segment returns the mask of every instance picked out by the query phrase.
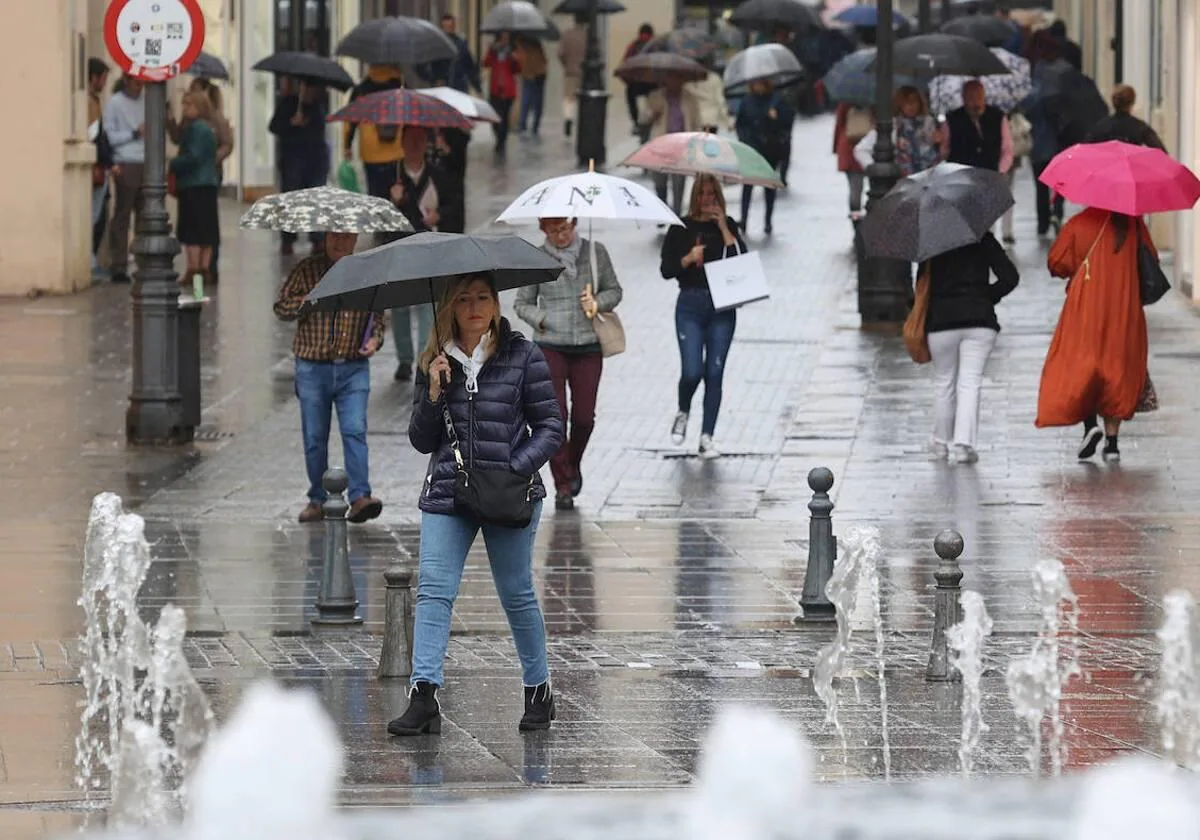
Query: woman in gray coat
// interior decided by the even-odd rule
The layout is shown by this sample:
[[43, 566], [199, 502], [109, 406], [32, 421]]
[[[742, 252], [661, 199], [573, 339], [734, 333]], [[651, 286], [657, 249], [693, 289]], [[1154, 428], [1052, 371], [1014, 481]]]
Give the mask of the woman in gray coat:
[[[517, 315], [533, 328], [533, 339], [543, 352], [549, 365], [566, 434], [550, 465], [556, 488], [556, 510], [571, 510], [582, 488], [581, 462], [594, 425], [596, 403], [603, 362], [600, 344], [593, 326], [593, 318], [598, 314], [612, 311], [621, 301], [623, 293], [606, 248], [597, 242], [595, 246], [595, 277], [592, 268], [589, 242], [576, 234], [576, 219], [542, 218], [539, 225], [546, 237], [543, 249], [560, 260], [565, 267], [558, 279], [550, 283], [523, 287], [517, 293], [515, 308]], [[568, 404], [568, 385], [571, 399]]]

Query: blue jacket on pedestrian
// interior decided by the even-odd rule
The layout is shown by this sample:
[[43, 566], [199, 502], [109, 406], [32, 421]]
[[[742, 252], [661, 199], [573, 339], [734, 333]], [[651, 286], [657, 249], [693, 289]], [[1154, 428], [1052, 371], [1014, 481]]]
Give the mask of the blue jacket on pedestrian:
[[181, 190], [202, 187], [220, 187], [221, 181], [216, 159], [217, 143], [215, 131], [205, 120], [194, 119], [187, 122], [177, 156], [171, 160], [169, 169], [176, 177], [177, 189]]
[[[738, 106], [735, 123], [738, 139], [763, 155], [773, 167], [779, 163], [785, 148], [789, 143], [795, 112], [778, 91], [774, 91], [767, 95], [748, 94], [742, 98]], [[775, 118], [769, 113], [775, 110]]]
[[449, 35], [450, 40], [455, 44], [457, 54], [455, 58], [436, 61], [421, 65], [418, 69], [418, 74], [426, 81], [436, 85], [445, 85], [466, 93], [471, 89], [482, 91], [481, 79], [477, 64], [469, 49], [466, 41], [458, 35]]
[[[546, 494], [538, 473], [563, 443], [563, 425], [548, 364], [541, 350], [502, 318], [495, 348], [477, 373], [475, 393], [468, 392], [466, 373], [458, 361], [451, 359], [452, 379], [444, 388], [442, 399], [449, 408], [462, 454], [468, 467], [491, 470], [508, 469], [519, 475], [534, 477], [534, 499], [544, 499]], [[414, 404], [409, 427], [409, 439], [417, 451], [431, 456], [418, 508], [425, 513], [454, 514], [456, 463], [443, 420], [442, 404], [429, 401], [428, 375], [418, 368], [414, 389]]]

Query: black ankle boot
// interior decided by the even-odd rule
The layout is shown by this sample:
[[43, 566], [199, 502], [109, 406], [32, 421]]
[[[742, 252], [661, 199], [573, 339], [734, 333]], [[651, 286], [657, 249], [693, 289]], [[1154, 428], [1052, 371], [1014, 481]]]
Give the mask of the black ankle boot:
[[409, 693], [409, 705], [403, 714], [389, 723], [387, 727], [388, 734], [400, 736], [413, 736], [427, 734], [441, 734], [440, 706], [436, 696], [437, 686], [426, 682], [417, 682]]
[[551, 726], [551, 722], [556, 718], [555, 703], [549, 680], [537, 686], [524, 688], [525, 712], [519, 724], [519, 731], [527, 731], [548, 730]]

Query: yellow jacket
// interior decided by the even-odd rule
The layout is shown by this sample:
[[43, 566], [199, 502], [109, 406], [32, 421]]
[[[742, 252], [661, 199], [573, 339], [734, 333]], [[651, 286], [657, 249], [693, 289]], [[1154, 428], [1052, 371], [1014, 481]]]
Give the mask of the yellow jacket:
[[[364, 163], [392, 163], [403, 159], [399, 126], [378, 126], [366, 123], [345, 123], [343, 147], [351, 150], [355, 134], [359, 136], [359, 155]], [[365, 79], [352, 90], [350, 101], [369, 94], [403, 87], [403, 77], [399, 69], [390, 65], [370, 65]]]

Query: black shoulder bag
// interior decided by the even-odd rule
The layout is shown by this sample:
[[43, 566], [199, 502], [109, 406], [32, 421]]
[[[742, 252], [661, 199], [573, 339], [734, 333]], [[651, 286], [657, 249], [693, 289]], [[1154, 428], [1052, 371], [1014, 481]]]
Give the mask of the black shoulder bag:
[[461, 451], [459, 441], [447, 403], [443, 398], [442, 407], [443, 420], [456, 464], [454, 507], [456, 514], [483, 523], [518, 529], [526, 528], [532, 521], [534, 477], [526, 477], [506, 469], [480, 469], [467, 466]]
[[1137, 260], [1141, 302], [1143, 306], [1150, 305], [1161, 299], [1171, 287], [1165, 275], [1157, 258], [1140, 236], [1140, 231], [1134, 230], [1137, 237]]

